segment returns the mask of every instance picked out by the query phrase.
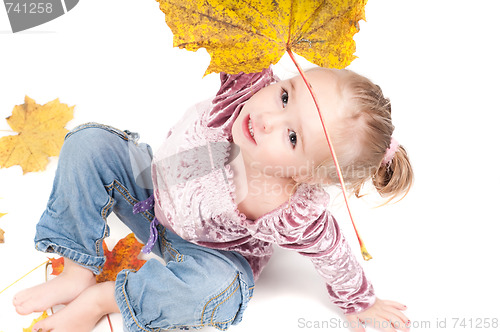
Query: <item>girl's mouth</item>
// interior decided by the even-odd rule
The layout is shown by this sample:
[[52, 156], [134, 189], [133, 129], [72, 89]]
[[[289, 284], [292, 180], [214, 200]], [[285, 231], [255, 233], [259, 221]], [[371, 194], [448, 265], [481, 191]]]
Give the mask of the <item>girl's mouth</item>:
[[242, 127], [245, 138], [246, 137], [252, 142], [255, 144], [257, 144], [254, 138], [254, 132], [251, 119], [249, 114], [244, 120], [242, 123]]

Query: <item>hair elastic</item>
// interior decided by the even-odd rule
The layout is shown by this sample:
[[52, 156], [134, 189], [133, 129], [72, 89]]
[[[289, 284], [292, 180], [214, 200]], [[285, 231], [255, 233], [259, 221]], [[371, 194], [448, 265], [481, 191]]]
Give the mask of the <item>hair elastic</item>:
[[386, 150], [382, 164], [384, 164], [388, 166], [390, 165], [393, 159], [395, 154], [398, 150], [399, 146], [399, 144], [392, 136], [391, 140], [390, 147], [386, 149]]

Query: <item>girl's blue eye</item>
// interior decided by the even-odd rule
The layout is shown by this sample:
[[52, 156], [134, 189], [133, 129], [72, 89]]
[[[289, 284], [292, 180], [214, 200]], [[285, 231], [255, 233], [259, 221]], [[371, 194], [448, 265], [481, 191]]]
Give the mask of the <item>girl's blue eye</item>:
[[284, 89], [282, 87], [281, 98], [281, 99], [283, 107], [286, 107], [288, 102], [288, 92]]
[[288, 130], [290, 131], [288, 133], [290, 142], [292, 145], [294, 149], [297, 143], [297, 135], [293, 130]]

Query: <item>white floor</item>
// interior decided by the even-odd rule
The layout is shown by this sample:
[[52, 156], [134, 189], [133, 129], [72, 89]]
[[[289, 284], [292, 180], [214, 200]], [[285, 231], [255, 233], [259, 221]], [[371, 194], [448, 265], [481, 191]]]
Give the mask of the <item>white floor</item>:
[[[500, 185], [498, 147], [500, 140], [498, 125], [500, 76], [497, 16], [500, 6], [497, 0], [461, 1], [425, 1], [369, 0], [366, 9], [367, 22], [361, 22], [361, 32], [356, 36], [358, 57], [349, 68], [368, 76], [381, 85], [392, 101], [395, 136], [410, 152], [416, 175], [416, 183], [411, 193], [400, 203], [373, 209], [376, 200], [371, 196], [363, 200], [351, 199], [356, 221], [373, 260], [362, 263], [374, 285], [379, 297], [400, 301], [407, 305], [414, 331], [493, 331], [500, 318], [499, 304], [498, 239], [500, 220], [497, 209]], [[157, 148], [166, 132], [187, 107], [214, 94], [218, 87], [218, 75], [202, 76], [209, 61], [206, 53], [181, 51], [171, 48], [172, 38], [155, 1], [82, 1], [69, 13], [53, 21], [24, 32], [12, 34], [5, 12], [0, 8], [0, 119], [9, 116], [14, 105], [22, 104], [25, 94], [42, 104], [56, 98], [75, 107], [75, 118], [67, 128], [88, 121], [96, 121], [141, 133], [142, 140]], [[257, 284], [256, 292], [242, 323], [231, 330], [238, 331], [300, 331], [345, 330], [340, 312], [329, 304], [324, 285], [306, 258], [279, 249]], [[46, 172], [23, 174], [18, 166], [0, 170], [0, 212], [9, 213], [0, 219], [0, 226], [5, 232], [5, 243], [0, 245], [0, 290], [45, 260], [47, 255], [36, 252], [33, 245], [35, 226], [48, 198], [57, 161], [53, 157]], [[15, 332], [29, 326], [35, 315], [24, 317], [16, 314], [11, 304], [12, 297], [19, 290], [43, 282], [45, 272], [40, 268], [0, 295], [0, 332]], [[338, 197], [331, 205], [356, 254], [357, 244], [341, 201]], [[111, 245], [127, 231], [112, 217]], [[288, 60], [278, 65], [277, 72], [287, 74], [293, 69]], [[121, 317], [112, 316], [114, 331], [121, 331]], [[7, 122], [0, 120], [0, 135], [9, 135]], [[105, 320], [94, 331], [110, 331]]]

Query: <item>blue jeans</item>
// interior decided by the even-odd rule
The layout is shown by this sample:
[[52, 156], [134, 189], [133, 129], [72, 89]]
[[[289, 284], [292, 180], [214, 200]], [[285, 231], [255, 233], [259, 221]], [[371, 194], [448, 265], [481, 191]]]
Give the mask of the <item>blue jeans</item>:
[[[70, 259], [98, 274], [102, 269], [105, 259], [101, 242], [110, 234], [105, 218], [113, 211], [134, 233], [144, 244], [148, 240], [151, 220], [155, 217], [153, 210], [134, 215], [132, 210], [135, 203], [147, 199], [154, 191], [147, 185], [151, 170], [143, 170], [141, 180], [136, 180], [137, 172], [133, 172], [133, 164], [150, 163], [152, 154], [149, 145], [137, 143], [138, 135], [95, 123], [90, 123], [78, 127], [67, 134], [61, 152], [52, 192], [47, 206], [37, 226], [35, 242], [38, 251], [53, 252]], [[157, 331], [179, 327], [200, 328], [204, 326], [211, 326], [224, 330], [240, 321], [253, 292], [254, 282], [252, 271], [246, 259], [238, 253], [211, 249], [188, 242], [159, 224], [158, 228], [159, 238], [152, 251], [163, 258], [166, 265], [152, 258], [138, 271], [124, 270], [119, 273], [115, 285], [115, 297], [123, 317], [125, 330], [134, 332]], [[131, 161], [131, 157], [144, 159]]]

